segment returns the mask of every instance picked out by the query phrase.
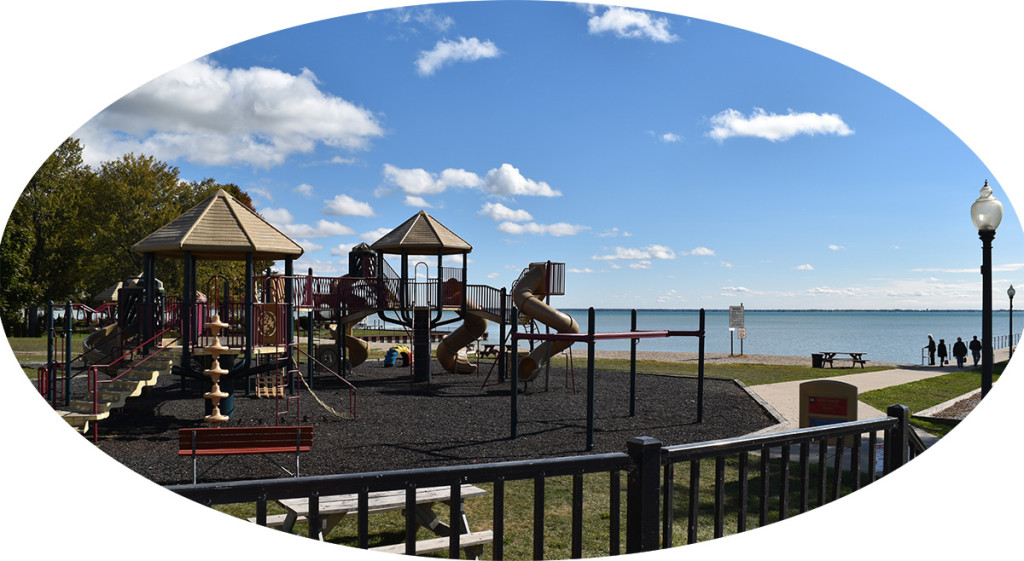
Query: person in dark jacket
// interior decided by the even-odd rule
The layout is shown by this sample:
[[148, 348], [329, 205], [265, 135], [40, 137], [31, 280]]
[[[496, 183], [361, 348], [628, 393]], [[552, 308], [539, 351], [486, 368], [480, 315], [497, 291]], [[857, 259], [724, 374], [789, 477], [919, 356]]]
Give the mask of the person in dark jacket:
[[936, 344], [931, 334], [929, 334], [927, 348], [929, 356], [929, 365], [935, 365]]
[[947, 350], [945, 342], [944, 344], [944, 339], [940, 339], [937, 346], [937, 355], [939, 359], [939, 366], [948, 363], [947, 358]]
[[952, 351], [953, 355], [956, 359], [958, 368], [962, 368], [966, 359], [968, 349], [966, 344], [962, 340], [962, 338], [958, 337], [956, 343], [954, 343]]
[[982, 345], [975, 334], [972, 340], [969, 344], [969, 348], [971, 352], [974, 363], [974, 366], [977, 366], [981, 358]]

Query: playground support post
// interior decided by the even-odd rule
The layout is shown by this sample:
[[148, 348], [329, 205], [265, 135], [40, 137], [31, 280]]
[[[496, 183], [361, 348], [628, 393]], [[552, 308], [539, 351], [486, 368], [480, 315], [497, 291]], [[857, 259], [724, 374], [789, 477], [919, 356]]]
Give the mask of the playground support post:
[[294, 311], [293, 306], [294, 289], [293, 260], [288, 257], [285, 261], [285, 301], [286, 305], [285, 336], [287, 357], [286, 370], [290, 379], [289, 386], [291, 395], [296, 395], [298, 388], [298, 380], [292, 374], [294, 367], [294, 354], [292, 348], [294, 341], [294, 319], [293, 315]]
[[315, 316], [314, 303], [312, 296], [313, 270], [310, 266], [308, 270], [307, 284], [309, 296], [308, 308], [307, 341], [307, 376], [310, 389], [313, 389], [314, 381], [314, 365], [313, 361], [314, 353], [314, 320]]
[[64, 352], [63, 371], [65, 388], [64, 389], [64, 406], [70, 405], [71, 376], [72, 338], [72, 304], [71, 300], [67, 300], [65, 305], [64, 328]]
[[588, 310], [588, 340], [587, 383], [587, 432], [586, 451], [590, 452], [594, 450], [595, 398], [594, 382], [595, 374], [595, 341], [594, 337], [595, 329], [595, 309], [591, 306]]
[[699, 331], [698, 370], [697, 423], [703, 422], [703, 407], [704, 385], [705, 339], [705, 311], [702, 307], [699, 312]]
[[46, 308], [47, 350], [47, 384], [46, 399], [50, 404], [54, 403], [54, 387], [56, 380], [56, 375], [54, 357], [54, 339], [53, 302], [48, 300]]
[[[518, 340], [516, 336], [518, 320], [518, 309], [514, 305], [512, 309], [511, 332], [511, 339], [513, 344], [510, 350], [512, 357], [512, 371], [509, 377], [510, 381], [511, 411], [511, 439], [517, 438], [518, 434], [518, 369]], [[499, 359], [503, 364], [506, 359], [505, 353], [499, 353]], [[504, 338], [502, 338], [502, 347], [504, 347]]]
[[[636, 410], [636, 364], [637, 346], [640, 339], [634, 338], [631, 339], [630, 354], [630, 397], [629, 416], [634, 418]], [[637, 310], [632, 308], [631, 315], [631, 332], [637, 331]]]

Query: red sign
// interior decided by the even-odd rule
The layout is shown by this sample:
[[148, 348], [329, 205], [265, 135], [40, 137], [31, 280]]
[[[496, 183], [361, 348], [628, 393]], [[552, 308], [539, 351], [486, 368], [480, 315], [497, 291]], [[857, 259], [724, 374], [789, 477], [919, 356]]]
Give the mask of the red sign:
[[810, 414], [823, 415], [829, 415], [846, 417], [848, 413], [848, 400], [843, 398], [829, 397], [809, 397], [808, 411]]

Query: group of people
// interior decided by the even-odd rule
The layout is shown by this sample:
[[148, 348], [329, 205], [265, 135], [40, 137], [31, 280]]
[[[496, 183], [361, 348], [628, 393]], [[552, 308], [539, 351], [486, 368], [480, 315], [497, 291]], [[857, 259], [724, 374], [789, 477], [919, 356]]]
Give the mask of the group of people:
[[[973, 339], [969, 344], [963, 342], [959, 336], [952, 347], [952, 354], [955, 358], [959, 368], [963, 368], [969, 350], [976, 367], [981, 359], [982, 348], [982, 344], [975, 335]], [[931, 334], [929, 334], [927, 347], [929, 356], [929, 365], [936, 365], [936, 356], [938, 356], [940, 366], [944, 364], [948, 364], [948, 350], [944, 339], [940, 339], [937, 345]]]

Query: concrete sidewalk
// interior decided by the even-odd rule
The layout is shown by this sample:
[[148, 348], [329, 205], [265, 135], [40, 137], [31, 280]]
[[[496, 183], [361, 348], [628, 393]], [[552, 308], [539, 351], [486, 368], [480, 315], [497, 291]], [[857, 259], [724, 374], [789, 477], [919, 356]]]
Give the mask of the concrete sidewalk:
[[[903, 384], [956, 372], [965, 372], [973, 367], [973, 360], [969, 357], [963, 369], [957, 368], [954, 359], [951, 365], [941, 366], [919, 366], [907, 365], [889, 370], [861, 373], [857, 373], [855, 369], [836, 369], [836, 375], [822, 379], [842, 381], [856, 386], [859, 393]], [[761, 434], [785, 431], [799, 428], [799, 385], [809, 380], [750, 386], [749, 388], [776, 411], [784, 419], [778, 424], [761, 431]], [[862, 402], [858, 402], [857, 419], [862, 420], [884, 417], [885, 413]], [[997, 362], [1008, 359], [1008, 349], [995, 350], [994, 359]]]

